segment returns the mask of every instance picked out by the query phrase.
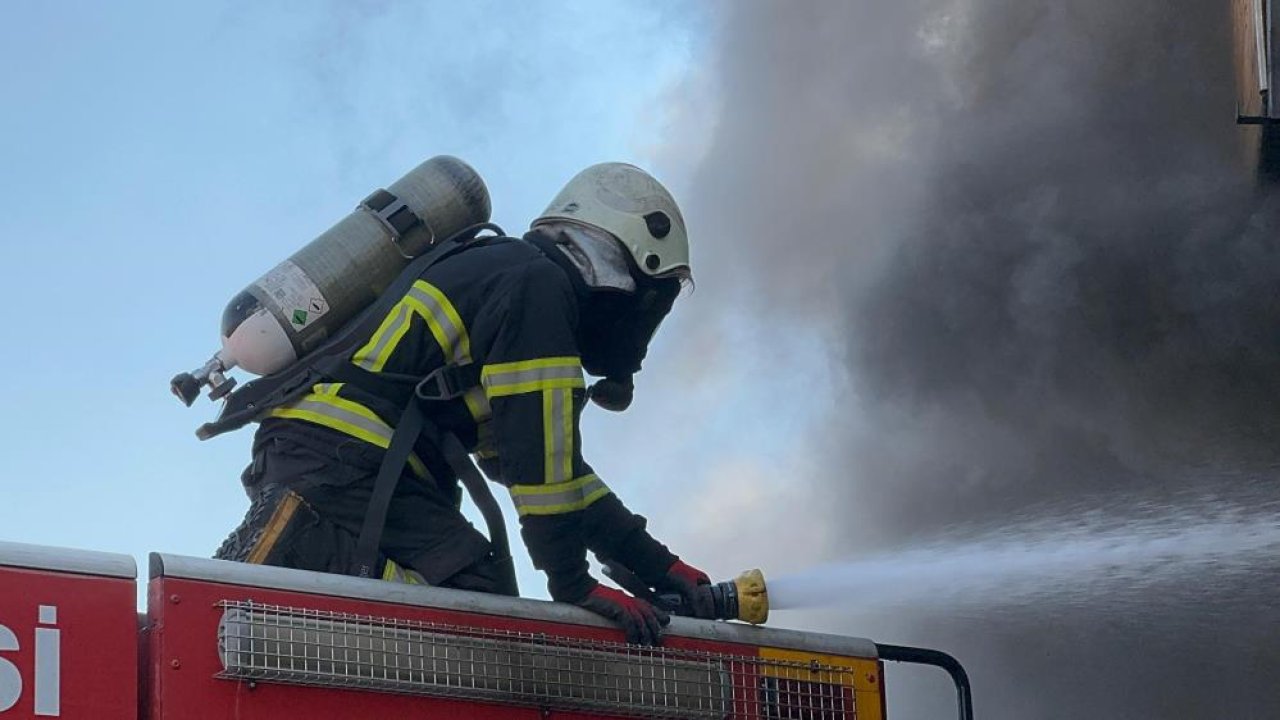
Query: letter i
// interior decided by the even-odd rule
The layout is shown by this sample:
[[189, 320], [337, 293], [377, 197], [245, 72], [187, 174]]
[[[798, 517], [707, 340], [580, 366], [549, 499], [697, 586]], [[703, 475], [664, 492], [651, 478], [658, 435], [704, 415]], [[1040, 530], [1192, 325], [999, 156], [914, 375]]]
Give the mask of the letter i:
[[[60, 646], [60, 630], [55, 627], [38, 627], [35, 631], [35, 673], [34, 694], [35, 716], [60, 716], [60, 695], [61, 673]], [[43, 626], [57, 626], [57, 607], [41, 605], [39, 609], [39, 623]]]

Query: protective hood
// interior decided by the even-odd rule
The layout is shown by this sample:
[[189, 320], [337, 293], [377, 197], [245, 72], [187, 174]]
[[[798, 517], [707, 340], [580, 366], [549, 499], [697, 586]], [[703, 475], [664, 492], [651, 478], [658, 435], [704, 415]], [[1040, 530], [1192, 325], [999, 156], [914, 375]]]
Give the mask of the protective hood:
[[631, 293], [636, 292], [636, 282], [630, 271], [627, 249], [606, 230], [571, 222], [545, 222], [538, 227], [553, 238], [558, 248], [577, 269], [585, 284], [593, 290], [607, 289]]

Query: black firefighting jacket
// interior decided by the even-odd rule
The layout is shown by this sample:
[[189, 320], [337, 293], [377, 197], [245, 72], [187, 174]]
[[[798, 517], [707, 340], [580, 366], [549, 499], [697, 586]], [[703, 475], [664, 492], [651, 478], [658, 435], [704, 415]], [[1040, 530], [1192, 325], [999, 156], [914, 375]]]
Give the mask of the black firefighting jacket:
[[[522, 534], [535, 566], [548, 574], [550, 596], [557, 600], [575, 603], [598, 584], [588, 573], [586, 550], [616, 559], [645, 579], [659, 579], [677, 558], [647, 533], [644, 518], [629, 511], [582, 458], [579, 420], [587, 396], [580, 350], [579, 321], [584, 304], [592, 301], [575, 270], [522, 238], [488, 239], [444, 259], [425, 271], [350, 360], [366, 371], [424, 376], [445, 365], [479, 367], [480, 382], [458, 399], [430, 403], [426, 412], [441, 429], [455, 434], [509, 490], [520, 518]], [[389, 445], [395, 423], [403, 409], [397, 402], [351, 384], [323, 383], [298, 400], [272, 410], [262, 424], [260, 435], [285, 430], [287, 425], [300, 422], [322, 426], [385, 449]], [[416, 473], [452, 478], [453, 474], [435, 449], [419, 443], [408, 464]]]

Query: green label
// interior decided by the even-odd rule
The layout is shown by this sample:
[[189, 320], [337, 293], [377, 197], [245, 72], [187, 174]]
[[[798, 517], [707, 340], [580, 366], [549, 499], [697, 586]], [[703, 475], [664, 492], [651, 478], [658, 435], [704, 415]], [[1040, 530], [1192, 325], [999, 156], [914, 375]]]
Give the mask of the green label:
[[297, 309], [293, 311], [292, 323], [298, 325], [305, 325], [307, 320], [307, 311], [301, 309]]

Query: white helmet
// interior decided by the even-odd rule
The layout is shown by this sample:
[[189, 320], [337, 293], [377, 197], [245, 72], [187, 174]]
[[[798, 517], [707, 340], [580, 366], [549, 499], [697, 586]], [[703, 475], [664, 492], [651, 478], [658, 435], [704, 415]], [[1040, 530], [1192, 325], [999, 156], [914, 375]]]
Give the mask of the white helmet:
[[690, 273], [688, 241], [684, 219], [673, 197], [655, 178], [639, 168], [629, 164], [613, 162], [594, 165], [582, 171], [569, 181], [540, 216], [532, 222], [533, 228], [545, 222], [564, 220], [597, 227], [611, 233], [630, 251], [638, 268], [645, 274], [655, 277], [677, 276], [686, 279]]

